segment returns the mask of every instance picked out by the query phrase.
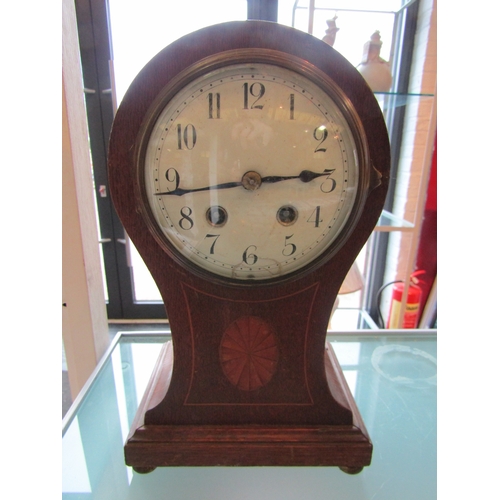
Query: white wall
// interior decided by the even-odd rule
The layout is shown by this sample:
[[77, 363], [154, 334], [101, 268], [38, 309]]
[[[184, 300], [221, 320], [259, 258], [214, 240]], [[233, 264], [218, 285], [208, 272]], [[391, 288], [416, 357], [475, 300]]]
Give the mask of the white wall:
[[88, 135], [74, 2], [70, 0], [63, 0], [62, 123], [62, 299], [63, 305], [62, 332], [72, 396], [76, 397], [105, 351], [109, 342], [106, 308], [100, 262], [97, 223], [94, 200]]

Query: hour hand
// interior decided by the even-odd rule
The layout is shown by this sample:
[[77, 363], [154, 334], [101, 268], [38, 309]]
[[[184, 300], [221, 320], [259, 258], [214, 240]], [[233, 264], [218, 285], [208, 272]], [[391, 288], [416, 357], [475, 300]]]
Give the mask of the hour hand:
[[159, 193], [155, 193], [156, 196], [163, 195], [170, 195], [181, 196], [190, 193], [204, 191], [224, 189], [232, 188], [237, 187], [242, 185], [241, 181], [237, 182], [231, 182], [223, 183], [211, 186], [189, 189], [177, 188], [173, 190]]

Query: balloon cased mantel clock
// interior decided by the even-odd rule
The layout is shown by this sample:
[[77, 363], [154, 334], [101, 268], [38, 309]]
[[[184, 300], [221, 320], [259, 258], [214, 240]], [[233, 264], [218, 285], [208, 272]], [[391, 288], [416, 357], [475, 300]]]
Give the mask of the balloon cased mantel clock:
[[325, 347], [326, 333], [334, 301], [344, 278], [375, 225], [383, 207], [389, 174], [389, 145], [384, 121], [374, 95], [354, 67], [327, 44], [305, 33], [270, 22], [248, 21], [211, 26], [186, 36], [165, 48], [145, 66], [131, 85], [116, 114], [109, 144], [109, 185], [117, 213], [156, 282], [165, 302], [173, 339], [163, 347], [124, 447], [126, 463], [141, 472], [168, 465], [335, 465], [352, 474], [371, 462], [372, 444], [331, 346]]

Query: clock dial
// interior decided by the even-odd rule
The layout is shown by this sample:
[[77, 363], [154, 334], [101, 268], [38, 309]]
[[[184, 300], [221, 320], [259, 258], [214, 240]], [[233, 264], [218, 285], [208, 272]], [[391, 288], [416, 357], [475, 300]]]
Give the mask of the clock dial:
[[268, 280], [288, 275], [306, 267], [325, 253], [341, 234], [360, 195], [360, 138], [354, 136], [347, 113], [315, 83], [301, 74], [276, 65], [258, 64], [233, 64], [209, 71], [193, 80], [167, 102], [157, 106], [157, 117], [147, 137], [141, 170], [150, 212], [157, 226], [160, 237], [186, 261], [209, 273], [236, 280]]

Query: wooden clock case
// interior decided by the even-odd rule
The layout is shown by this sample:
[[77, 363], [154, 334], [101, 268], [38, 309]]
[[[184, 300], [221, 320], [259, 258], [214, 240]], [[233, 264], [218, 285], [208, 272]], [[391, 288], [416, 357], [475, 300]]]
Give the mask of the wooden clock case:
[[[350, 473], [358, 472], [371, 461], [372, 444], [332, 349], [325, 345], [326, 333], [333, 305], [343, 280], [380, 216], [386, 195], [389, 173], [389, 147], [386, 128], [378, 103], [361, 76], [346, 60], [327, 44], [305, 33], [270, 22], [248, 21], [228, 23], [200, 30], [168, 46], [147, 64], [131, 85], [116, 114], [109, 145], [109, 187], [117, 212], [126, 230], [158, 285], [168, 312], [173, 340], [164, 346], [132, 426], [125, 448], [126, 463], [139, 472], [148, 472], [158, 466], [251, 465], [294, 465], [337, 466]], [[151, 222], [145, 216], [137, 164], [138, 139], [147, 111], [174, 77], [205, 58], [236, 49], [274, 50], [300, 58], [333, 79], [353, 105], [363, 125], [369, 157], [366, 169], [369, 187], [359, 217], [333, 256], [310, 267], [308, 271], [277, 282], [240, 284], [210, 277], [189, 268], [150, 231]], [[231, 350], [245, 350], [245, 357], [233, 360]], [[260, 356], [257, 344], [266, 346], [266, 356]]]

